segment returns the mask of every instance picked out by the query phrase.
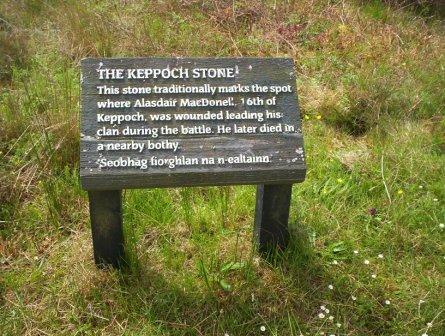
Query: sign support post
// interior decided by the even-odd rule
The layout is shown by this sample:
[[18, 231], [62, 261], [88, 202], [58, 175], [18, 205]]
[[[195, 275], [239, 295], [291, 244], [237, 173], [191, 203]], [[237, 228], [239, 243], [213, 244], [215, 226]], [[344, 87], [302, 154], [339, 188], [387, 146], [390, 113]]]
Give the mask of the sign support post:
[[256, 193], [256, 203], [254, 229], [254, 240], [260, 253], [265, 254], [277, 248], [282, 250], [288, 245], [289, 237], [288, 222], [291, 198], [292, 184], [281, 184], [279, 185], [258, 185]]
[[[112, 266], [119, 269], [124, 261], [124, 245], [122, 211], [122, 203], [121, 190], [116, 190], [112, 191], [88, 191], [93, 245], [95, 264], [101, 267]], [[291, 198], [292, 184], [274, 185], [262, 185], [257, 185], [256, 198], [256, 203], [254, 223], [254, 240], [260, 253], [265, 254], [271, 252], [275, 249], [284, 250], [288, 244], [289, 238], [288, 222]]]
[[104, 267], [111, 266], [119, 268], [124, 260], [124, 240], [122, 222], [122, 203], [121, 190], [115, 190], [107, 191], [88, 191], [89, 200], [90, 214], [93, 244], [94, 256], [96, 265]]

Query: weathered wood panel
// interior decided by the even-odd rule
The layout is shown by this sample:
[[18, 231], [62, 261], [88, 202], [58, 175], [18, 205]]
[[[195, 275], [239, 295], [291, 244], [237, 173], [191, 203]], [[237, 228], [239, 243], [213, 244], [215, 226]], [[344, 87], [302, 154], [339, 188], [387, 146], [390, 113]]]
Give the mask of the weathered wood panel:
[[[293, 60], [282, 58], [144, 58], [125, 59], [86, 59], [82, 61], [82, 108], [81, 131], [80, 174], [83, 188], [89, 190], [112, 190], [128, 188], [188, 186], [198, 185], [257, 184], [261, 183], [274, 184], [299, 182], [304, 179], [306, 170], [293, 64]], [[106, 68], [123, 69], [167, 68], [171, 69], [180, 67], [191, 70], [198, 68], [236, 68], [236, 75], [232, 78], [191, 78], [99, 79], [97, 70]], [[228, 87], [233, 85], [250, 86], [256, 84], [267, 88], [289, 86], [292, 90], [279, 94], [259, 92], [212, 93], [177, 93], [122, 94], [123, 89], [129, 86], [141, 88], [160, 86], [203, 87], [207, 84], [216, 87]], [[134, 102], [143, 99], [151, 101], [188, 98], [196, 100], [203, 98], [222, 101], [230, 97], [235, 105], [223, 107], [135, 107]], [[125, 128], [138, 129], [159, 129], [166, 125], [170, 128], [192, 127], [196, 126], [211, 127], [211, 134], [159, 134], [156, 138], [151, 135], [123, 135]], [[228, 120], [182, 121], [175, 120], [175, 115], [214, 113], [212, 114], [240, 113], [246, 110], [251, 113], [263, 114], [263, 120], [253, 119]], [[98, 115], [135, 115], [143, 115], [144, 121], [133, 121], [112, 125], [98, 121]], [[100, 150], [97, 146], [117, 143], [128, 144], [132, 141], [145, 144], [141, 152], [133, 150]], [[218, 125], [224, 125], [234, 129], [236, 125], [240, 127], [256, 127], [256, 133], [221, 134], [216, 132]], [[276, 105], [243, 106], [242, 99], [252, 98], [271, 99], [275, 96]], [[107, 101], [131, 101], [131, 107], [98, 109], [98, 101]], [[101, 162], [110, 162], [130, 162], [147, 160], [147, 168], [143, 164], [133, 167], [100, 167]], [[167, 140], [178, 145], [178, 150], [165, 149], [153, 150], [146, 147], [148, 142], [159, 143]], [[98, 87], [103, 85], [119, 89], [120, 94], [99, 94]], [[151, 116], [161, 114], [174, 116], [171, 121], [152, 121]], [[279, 127], [290, 126], [289, 130], [275, 133], [267, 132], [267, 126]], [[99, 135], [98, 130], [102, 128], [118, 130], [118, 135]], [[282, 118], [265, 119], [266, 110], [271, 113], [283, 113]], [[203, 160], [225, 158], [224, 163], [202, 164]], [[199, 163], [186, 164], [182, 159], [196, 158]], [[270, 162], [247, 162], [266, 156]], [[169, 159], [175, 163], [173, 168], [168, 166]], [[163, 160], [168, 164], [156, 165]], [[262, 126], [266, 132], [260, 132]]]

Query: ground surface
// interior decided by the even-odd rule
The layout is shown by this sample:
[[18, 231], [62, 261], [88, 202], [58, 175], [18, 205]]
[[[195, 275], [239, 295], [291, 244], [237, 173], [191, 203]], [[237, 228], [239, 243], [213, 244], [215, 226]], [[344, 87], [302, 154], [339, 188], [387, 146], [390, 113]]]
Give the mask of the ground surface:
[[[414, 7], [402, 2], [312, 0], [308, 1], [11, 1], [0, 1], [0, 335], [323, 335], [445, 335], [445, 181], [444, 138], [445, 74], [444, 22], [438, 11], [419, 5]], [[292, 244], [287, 251], [266, 261], [257, 257], [251, 243], [255, 187], [187, 188], [129, 191], [125, 193], [125, 227], [130, 265], [125, 273], [97, 270], [93, 264], [86, 194], [78, 186], [79, 59], [88, 56], [172, 56], [289, 56], [295, 58], [309, 167], [306, 181], [294, 187], [291, 218]]]

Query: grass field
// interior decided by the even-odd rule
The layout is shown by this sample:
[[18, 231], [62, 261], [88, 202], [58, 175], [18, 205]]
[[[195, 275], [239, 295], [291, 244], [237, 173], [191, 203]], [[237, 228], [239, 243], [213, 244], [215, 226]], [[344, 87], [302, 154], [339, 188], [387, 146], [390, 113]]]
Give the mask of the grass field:
[[[445, 28], [442, 8], [405, 2], [326, 0], [282, 1], [113, 1], [3, 0], [0, 9], [0, 335], [409, 335], [445, 335]], [[258, 257], [252, 245], [252, 236], [255, 186], [134, 190], [124, 192], [124, 214], [128, 261], [127, 271], [98, 270], [93, 263], [86, 193], [80, 189], [78, 175], [79, 129], [79, 61], [87, 56], [287, 56], [295, 58], [309, 172], [306, 181], [293, 187], [291, 214], [292, 246], [267, 260]]]

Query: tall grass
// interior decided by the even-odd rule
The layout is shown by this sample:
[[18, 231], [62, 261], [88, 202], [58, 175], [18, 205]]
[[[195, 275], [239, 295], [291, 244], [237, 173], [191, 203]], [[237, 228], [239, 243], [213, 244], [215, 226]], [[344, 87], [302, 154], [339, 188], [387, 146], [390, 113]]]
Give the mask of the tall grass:
[[[445, 209], [444, 32], [443, 20], [436, 11], [423, 11], [405, 2], [317, 1], [35, 1], [1, 1], [0, 7], [0, 333], [6, 335], [66, 334], [157, 335], [322, 335], [443, 335], [444, 325], [444, 235]], [[79, 60], [89, 56], [289, 56], [295, 59], [309, 170], [305, 182], [294, 186], [290, 221], [292, 233], [291, 245], [284, 253], [260, 260], [252, 245], [254, 186], [133, 190], [124, 193], [124, 222], [129, 269], [124, 273], [97, 270], [93, 264], [86, 194], [79, 188], [78, 171]]]

